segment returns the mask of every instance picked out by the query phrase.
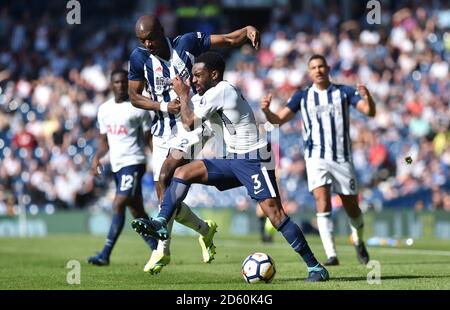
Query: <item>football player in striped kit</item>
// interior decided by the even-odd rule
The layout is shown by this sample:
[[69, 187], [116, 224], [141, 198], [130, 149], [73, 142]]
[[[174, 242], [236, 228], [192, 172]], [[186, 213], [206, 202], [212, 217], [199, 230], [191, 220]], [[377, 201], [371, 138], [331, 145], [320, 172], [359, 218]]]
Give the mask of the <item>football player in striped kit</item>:
[[[153, 154], [152, 161], [154, 172], [154, 179], [157, 183], [158, 195], [161, 201], [166, 188], [169, 184], [175, 170], [179, 166], [188, 162], [189, 158], [179, 155], [186, 150], [183, 144], [178, 151], [171, 142], [181, 133], [186, 132], [180, 120], [179, 114], [181, 105], [171, 84], [172, 79], [179, 75], [183, 80], [190, 79], [192, 67], [196, 57], [203, 52], [213, 48], [231, 48], [241, 45], [249, 40], [255, 48], [259, 48], [260, 40], [259, 31], [251, 25], [230, 33], [221, 35], [209, 35], [199, 32], [187, 33], [172, 39], [166, 37], [162, 26], [157, 17], [150, 15], [144, 15], [138, 19], [135, 29], [136, 36], [143, 45], [134, 49], [130, 57], [129, 70], [129, 93], [132, 104], [138, 108], [155, 111], [156, 116], [151, 125], [151, 131], [153, 135]], [[203, 261], [207, 263], [213, 259], [215, 254], [215, 247], [213, 243], [213, 237], [217, 227], [216, 223], [210, 220], [204, 221], [197, 217], [183, 201], [174, 216], [177, 221], [195, 230], [200, 234], [199, 241], [202, 249]], [[144, 270], [153, 273], [159, 272], [163, 266], [168, 264], [170, 260], [170, 247], [168, 241], [159, 242], [158, 250], [154, 252]], [[145, 90], [150, 94], [150, 98], [141, 94]], [[170, 231], [173, 219], [167, 223]]]
[[331, 83], [329, 76], [330, 69], [323, 55], [313, 55], [308, 62], [309, 76], [313, 82], [311, 86], [305, 89], [297, 91], [288, 102], [277, 114], [269, 110], [272, 94], [265, 95], [261, 101], [261, 108], [269, 122], [281, 125], [294, 118], [296, 113], [300, 112], [303, 123], [303, 140], [305, 151], [304, 155], [308, 179], [308, 186], [316, 201], [318, 226], [323, 245], [328, 258], [324, 265], [338, 265], [334, 236], [333, 222], [331, 216], [332, 207], [331, 202], [331, 190], [338, 194], [349, 217], [352, 234], [352, 240], [356, 248], [358, 260], [364, 264], [368, 264], [369, 258], [363, 239], [363, 215], [358, 203], [358, 192], [352, 157], [349, 121], [349, 107], [354, 107], [360, 112], [370, 117], [374, 117], [376, 112], [375, 103], [371, 95], [365, 86], [358, 84], [354, 87]]

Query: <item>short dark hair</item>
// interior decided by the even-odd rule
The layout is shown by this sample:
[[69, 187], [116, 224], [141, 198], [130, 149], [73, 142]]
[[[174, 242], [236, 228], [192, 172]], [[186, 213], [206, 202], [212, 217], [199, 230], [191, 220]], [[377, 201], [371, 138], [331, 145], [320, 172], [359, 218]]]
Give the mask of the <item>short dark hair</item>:
[[225, 68], [225, 62], [223, 58], [219, 53], [209, 51], [201, 54], [197, 57], [195, 62], [198, 63], [204, 63], [206, 68], [210, 71], [216, 70], [219, 71], [220, 76], [224, 76], [223, 75]]
[[128, 76], [128, 71], [125, 70], [121, 68], [116, 68], [118, 69], [114, 69], [111, 74], [110, 77], [112, 81], [113, 76], [117, 74], [125, 74], [123, 75]]
[[309, 64], [312, 60], [319, 59], [323, 60], [326, 65], [328, 65], [326, 60], [324, 56], [319, 54], [315, 54], [311, 56], [308, 61], [308, 66]]

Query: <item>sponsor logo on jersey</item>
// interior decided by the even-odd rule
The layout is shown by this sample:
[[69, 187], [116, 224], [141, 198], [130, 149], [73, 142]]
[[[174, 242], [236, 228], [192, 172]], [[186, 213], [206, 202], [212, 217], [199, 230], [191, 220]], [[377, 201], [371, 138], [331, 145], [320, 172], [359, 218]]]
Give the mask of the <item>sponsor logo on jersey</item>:
[[128, 131], [125, 125], [121, 125], [113, 124], [111, 125], [107, 125], [107, 133], [114, 135], [127, 135], [128, 133]]

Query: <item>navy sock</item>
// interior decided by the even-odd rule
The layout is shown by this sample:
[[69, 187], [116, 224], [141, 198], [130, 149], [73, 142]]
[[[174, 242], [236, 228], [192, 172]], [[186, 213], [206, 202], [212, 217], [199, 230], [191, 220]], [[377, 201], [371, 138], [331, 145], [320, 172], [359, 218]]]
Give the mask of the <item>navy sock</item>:
[[284, 237], [295, 251], [300, 254], [303, 259], [308, 267], [313, 267], [319, 264], [311, 250], [301, 230], [297, 224], [291, 221], [289, 217], [286, 217], [279, 226], [277, 230], [281, 232]]
[[[152, 237], [150, 236], [142, 236], [143, 239], [152, 250], [156, 250], [157, 249], [158, 241]], [[149, 218], [147, 214], [141, 217], [149, 220]]]
[[158, 217], [166, 219], [166, 224], [172, 216], [179, 205], [185, 198], [190, 188], [190, 184], [181, 179], [173, 177], [170, 186], [166, 189], [163, 200]]
[[103, 257], [110, 258], [109, 257], [114, 246], [123, 228], [125, 219], [125, 214], [123, 213], [114, 213], [112, 219], [112, 221], [105, 245], [102, 251], [101, 256]]

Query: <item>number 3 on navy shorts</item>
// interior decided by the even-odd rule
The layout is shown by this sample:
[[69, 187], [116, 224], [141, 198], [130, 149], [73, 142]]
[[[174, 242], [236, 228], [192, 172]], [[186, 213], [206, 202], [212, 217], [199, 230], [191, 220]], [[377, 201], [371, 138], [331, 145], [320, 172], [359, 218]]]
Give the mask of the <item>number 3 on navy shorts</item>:
[[259, 174], [255, 174], [250, 177], [252, 178], [254, 185], [254, 194], [256, 195], [265, 189], [260, 189], [262, 185], [262, 184], [259, 179]]

